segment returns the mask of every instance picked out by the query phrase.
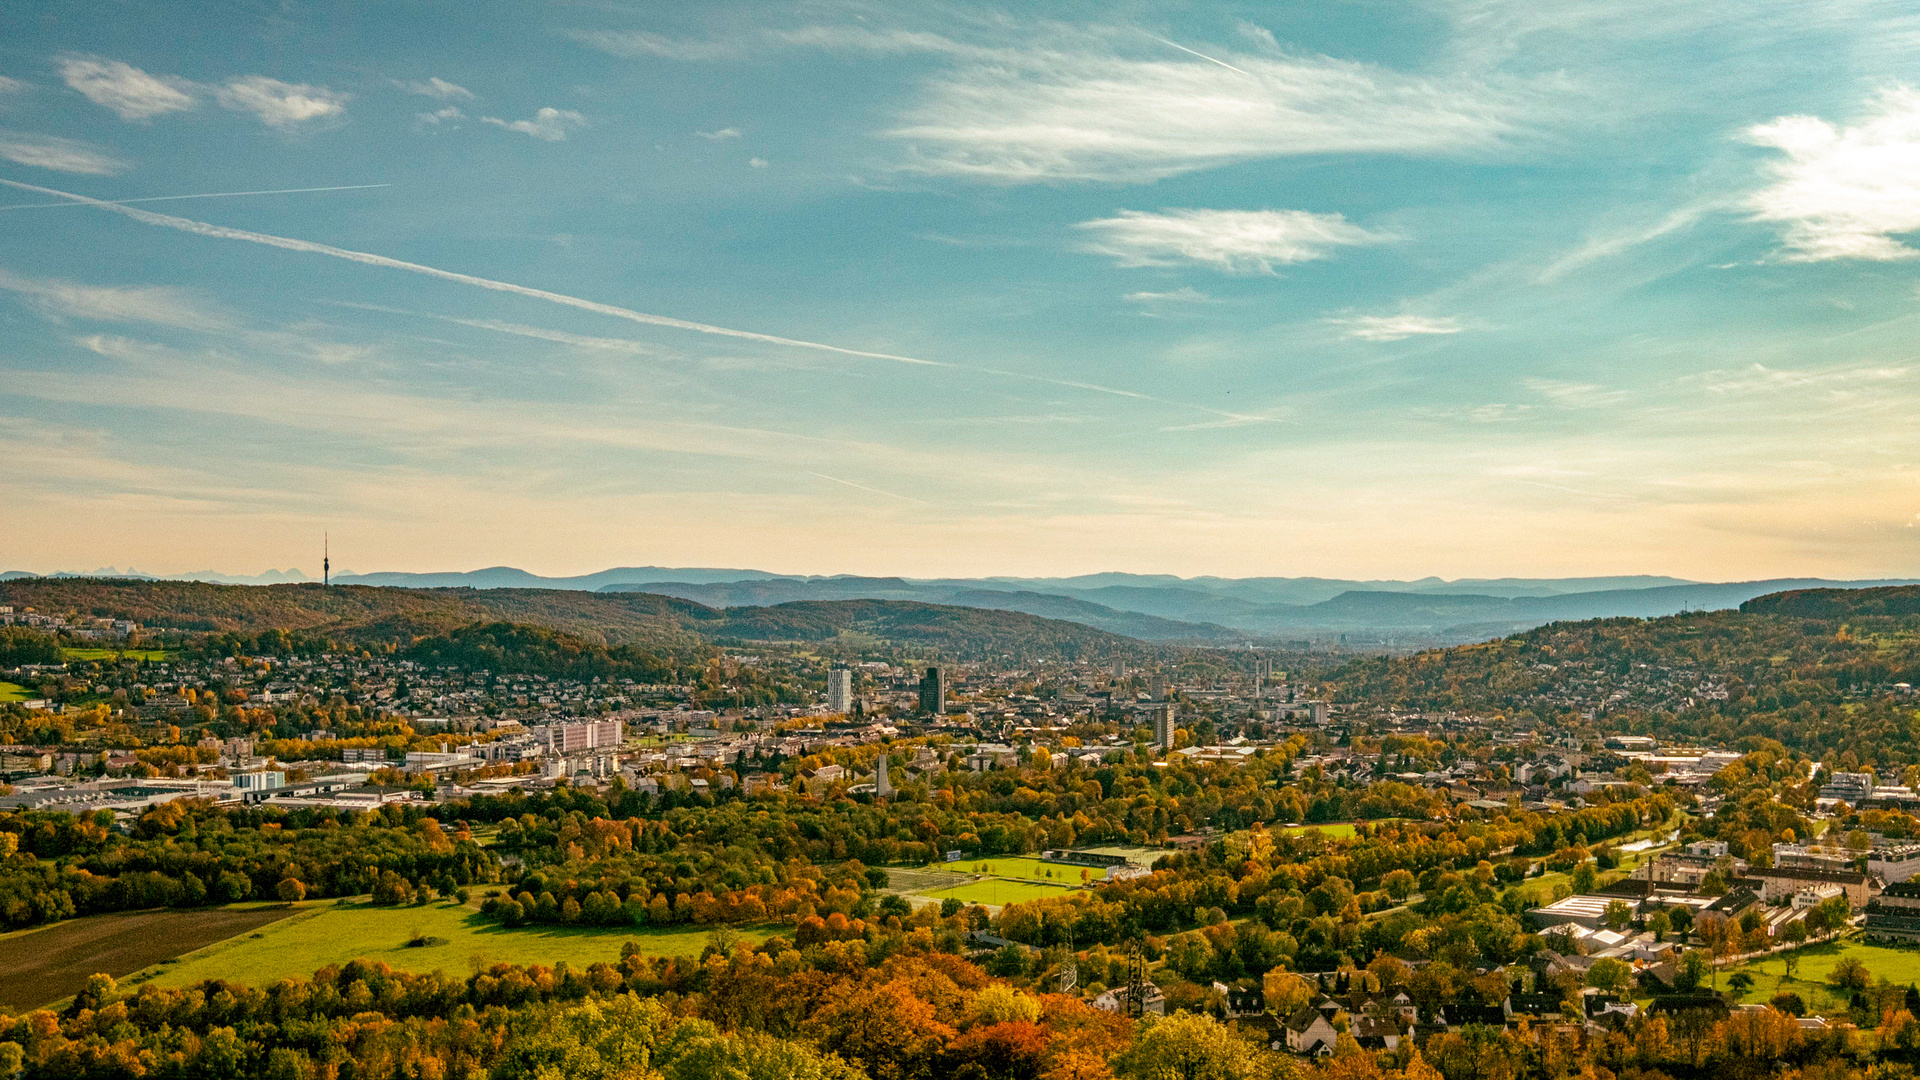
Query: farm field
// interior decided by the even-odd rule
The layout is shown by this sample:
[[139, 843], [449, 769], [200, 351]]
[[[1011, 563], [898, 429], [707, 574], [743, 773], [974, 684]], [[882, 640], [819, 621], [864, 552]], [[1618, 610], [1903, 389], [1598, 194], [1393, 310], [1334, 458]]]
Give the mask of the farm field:
[[943, 900], [952, 897], [965, 903], [998, 906], [1041, 898], [1064, 895], [1064, 887], [1023, 881], [1000, 879], [988, 879], [924, 894], [934, 899]]
[[65, 660], [93, 661], [120, 658], [160, 662], [170, 660], [170, 654], [164, 650], [142, 649], [82, 648], [68, 647], [62, 649], [62, 655]]
[[[531, 927], [509, 930], [466, 907], [439, 903], [422, 907], [375, 907], [359, 901], [310, 905], [292, 918], [251, 935], [221, 942], [173, 963], [149, 969], [141, 974], [162, 986], [181, 986], [216, 977], [259, 986], [358, 958], [382, 961], [399, 969], [465, 975], [478, 963], [553, 964], [562, 960], [580, 968], [597, 961], [617, 961], [623, 943], [633, 939], [648, 955], [697, 956], [705, 946], [712, 928], [702, 926], [665, 928], [633, 927]], [[737, 928], [744, 939], [757, 944], [776, 932], [770, 927]], [[410, 948], [406, 942], [417, 935], [440, 939], [442, 943]]]
[[257, 906], [186, 911], [151, 911], [88, 916], [0, 937], [0, 1010], [23, 1011], [63, 999], [79, 991], [89, 976], [99, 971], [119, 978], [187, 952], [276, 922], [292, 914], [282, 906]]
[[[1049, 863], [1031, 857], [993, 857], [932, 864], [927, 870], [958, 874], [977, 874], [1078, 887], [1082, 882], [1081, 870], [1086, 868]], [[1086, 878], [1088, 882], [1103, 880], [1104, 870], [1090, 869]]]
[[0, 703], [19, 702], [28, 700], [28, 694], [24, 687], [8, 682], [0, 681]]
[[1786, 963], [1782, 955], [1735, 965], [1721, 971], [1718, 982], [1724, 991], [1730, 975], [1741, 971], [1754, 977], [1755, 983], [1741, 998], [1742, 1002], [1761, 1003], [1783, 991], [1799, 994], [1813, 1012], [1828, 1014], [1846, 1011], [1849, 993], [1835, 990], [1825, 982], [1826, 976], [1843, 957], [1857, 957], [1877, 981], [1884, 979], [1899, 984], [1920, 983], [1920, 949], [1898, 948], [1867, 944], [1853, 939], [1807, 946], [1797, 950], [1800, 960], [1798, 975], [1794, 980], [1785, 981]]

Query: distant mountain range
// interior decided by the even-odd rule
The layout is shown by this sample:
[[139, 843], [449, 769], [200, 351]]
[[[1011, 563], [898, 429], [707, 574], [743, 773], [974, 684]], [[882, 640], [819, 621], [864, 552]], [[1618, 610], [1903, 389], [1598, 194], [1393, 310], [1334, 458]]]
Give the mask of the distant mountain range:
[[[1845, 581], [1782, 579], [1709, 584], [1659, 576], [1470, 579], [1352, 580], [1318, 578], [1232, 578], [1106, 573], [1060, 578], [939, 578], [780, 575], [750, 568], [621, 567], [573, 577], [544, 577], [508, 566], [466, 572], [334, 574], [335, 583], [426, 589], [532, 589], [643, 593], [675, 597], [713, 608], [760, 607], [796, 602], [895, 600], [1026, 613], [1146, 640], [1220, 642], [1254, 639], [1348, 639], [1353, 643], [1443, 644], [1492, 638], [1549, 622], [1605, 617], [1656, 617], [1685, 611], [1730, 609], [1769, 593], [1825, 589], [1843, 590], [1920, 583], [1920, 579]], [[292, 569], [249, 577], [203, 572], [166, 578], [248, 585], [313, 580]], [[156, 578], [110, 567], [85, 577]], [[34, 576], [12, 571], [0, 580]]]

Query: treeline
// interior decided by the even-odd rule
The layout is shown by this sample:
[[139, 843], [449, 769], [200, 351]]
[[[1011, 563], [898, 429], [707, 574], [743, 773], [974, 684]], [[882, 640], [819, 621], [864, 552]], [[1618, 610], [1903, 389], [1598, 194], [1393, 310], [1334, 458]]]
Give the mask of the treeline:
[[58, 664], [62, 662], [61, 644], [56, 636], [38, 632], [24, 626], [0, 626], [0, 668], [13, 668], [28, 664]]
[[[174, 990], [148, 984], [131, 993], [96, 975], [65, 1009], [0, 1019], [0, 1073], [81, 1078], [137, 1076], [294, 1080], [412, 1080], [416, 1078], [742, 1080], [1168, 1080], [1564, 1080], [1569, 1077], [1773, 1076], [1786, 1080], [1849, 1080], [1907, 1075], [1902, 1060], [1920, 1040], [1920, 1029], [1899, 986], [1866, 991], [1885, 1007], [1869, 1030], [1802, 1031], [1788, 1007], [1732, 1012], [1711, 995], [1672, 1002], [1611, 1027], [1544, 1024], [1512, 1028], [1470, 1027], [1384, 1051], [1364, 1050], [1343, 1030], [1331, 1058], [1307, 1063], [1275, 1051], [1204, 1014], [1186, 1012], [1136, 1022], [1092, 1009], [1078, 998], [1034, 991], [1024, 975], [1002, 980], [939, 948], [953, 921], [921, 913], [870, 927], [863, 938], [800, 944], [776, 937], [753, 949], [717, 936], [700, 958], [648, 958], [631, 942], [618, 960], [575, 967], [491, 965], [462, 978], [441, 973], [414, 975], [361, 959], [261, 988], [213, 980]], [[1483, 988], [1392, 961], [1348, 972], [1356, 988], [1407, 991], [1425, 1003], [1443, 992], [1481, 1000], [1507, 992], [1499, 972]], [[1305, 992], [1302, 981], [1284, 975], [1269, 983], [1282, 1000]]]
[[219, 809], [199, 800], [177, 800], [147, 811], [127, 834], [114, 829], [110, 810], [88, 815], [28, 811], [0, 813], [0, 928], [13, 929], [83, 914], [157, 907], [186, 907], [285, 897], [290, 890], [307, 897], [352, 896], [385, 890], [394, 903], [424, 890], [453, 896], [460, 888], [497, 879], [498, 860], [462, 830], [450, 834], [419, 809], [393, 804], [378, 813]]

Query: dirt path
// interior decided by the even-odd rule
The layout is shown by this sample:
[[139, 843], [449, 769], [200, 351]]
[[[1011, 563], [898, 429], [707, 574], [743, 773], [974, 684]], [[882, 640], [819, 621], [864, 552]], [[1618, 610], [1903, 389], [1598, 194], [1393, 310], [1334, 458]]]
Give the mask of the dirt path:
[[89, 975], [101, 971], [118, 978], [171, 958], [256, 929], [294, 913], [292, 909], [277, 906], [246, 909], [161, 910], [84, 917], [0, 939], [0, 1009], [20, 1012], [60, 1000], [80, 991]]

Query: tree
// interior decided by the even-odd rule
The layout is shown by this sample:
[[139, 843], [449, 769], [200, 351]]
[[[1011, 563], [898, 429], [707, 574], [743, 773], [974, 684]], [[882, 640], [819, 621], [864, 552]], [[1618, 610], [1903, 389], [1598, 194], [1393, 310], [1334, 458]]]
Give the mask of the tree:
[[1872, 977], [1871, 973], [1857, 956], [1843, 956], [1827, 976], [1827, 982], [1840, 990], [1861, 991], [1871, 985]]
[[1626, 927], [1632, 918], [1632, 908], [1622, 900], [1615, 899], [1609, 902], [1604, 910], [1604, 916], [1606, 924], [1610, 929], [1617, 931]]
[[1664, 910], [1658, 910], [1647, 918], [1647, 929], [1654, 934], [1656, 942], [1664, 941], [1665, 935], [1673, 930], [1672, 920]]
[[1589, 893], [1595, 888], [1597, 881], [1597, 871], [1592, 863], [1583, 863], [1573, 871], [1571, 882], [1574, 892], [1581, 894]]
[[1630, 965], [1623, 961], [1612, 957], [1602, 957], [1594, 962], [1587, 974], [1586, 980], [1589, 985], [1608, 993], [1619, 994], [1631, 989], [1634, 979], [1634, 974]]
[[304, 899], [306, 894], [306, 888], [303, 883], [293, 877], [289, 876], [282, 879], [276, 887], [276, 895], [290, 906]]
[[1130, 1080], [1265, 1080], [1276, 1075], [1283, 1063], [1233, 1033], [1209, 1016], [1185, 1012], [1162, 1018], [1150, 1018], [1137, 1027], [1132, 1043], [1112, 1063], [1116, 1076]]

